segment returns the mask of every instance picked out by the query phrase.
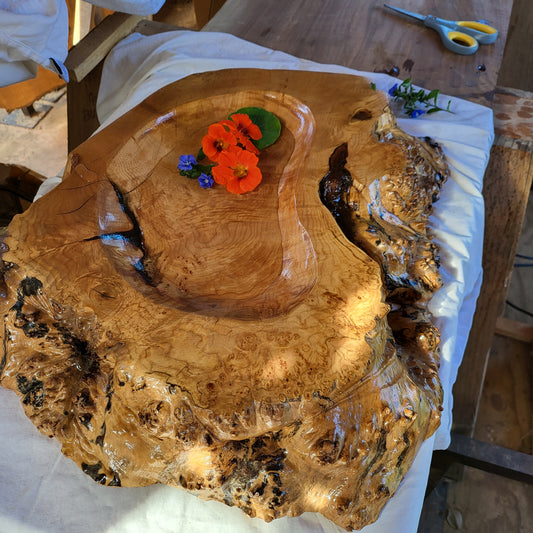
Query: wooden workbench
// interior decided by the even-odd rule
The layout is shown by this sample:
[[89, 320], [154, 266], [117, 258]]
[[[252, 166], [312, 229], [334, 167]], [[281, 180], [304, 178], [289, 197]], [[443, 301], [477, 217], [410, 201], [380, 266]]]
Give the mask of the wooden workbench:
[[[417, 84], [429, 89], [438, 88], [443, 93], [463, 98], [493, 108], [503, 101], [496, 98], [498, 77], [502, 62], [513, 0], [475, 0], [471, 2], [424, 0], [401, 0], [393, 4], [405, 9], [449, 19], [485, 20], [500, 31], [496, 44], [481, 47], [474, 56], [459, 56], [447, 50], [436, 33], [415, 21], [393, 13], [374, 0], [291, 0], [265, 0], [261, 2], [242, 0], [227, 0], [224, 6], [202, 30], [226, 32], [264, 46], [323, 63], [333, 63], [364, 71], [386, 72], [402, 79], [409, 77]], [[483, 385], [486, 365], [497, 319], [502, 311], [533, 174], [531, 142], [507, 124], [504, 117], [495, 120], [497, 134], [484, 180], [483, 192], [486, 204], [486, 229], [484, 243], [484, 280], [465, 355], [454, 390], [454, 431], [472, 437]]]
[[320, 1], [298, 0], [265, 0], [261, 2], [242, 0], [227, 0], [224, 6], [202, 30], [229, 33], [258, 44], [322, 63], [334, 63], [362, 71], [396, 73], [403, 79], [410, 76], [420, 85], [427, 88], [439, 88], [442, 92], [490, 106], [492, 101], [503, 54], [513, 0], [478, 0], [466, 3], [453, 1], [443, 3], [436, 0], [401, 0], [391, 3], [405, 9], [427, 14], [435, 14], [442, 18], [456, 19], [458, 14], [465, 20], [484, 19], [499, 29], [499, 37], [494, 45], [480, 47], [474, 56], [460, 56], [452, 53], [443, 46], [437, 34], [416, 21], [390, 11], [374, 0], [324, 0]]

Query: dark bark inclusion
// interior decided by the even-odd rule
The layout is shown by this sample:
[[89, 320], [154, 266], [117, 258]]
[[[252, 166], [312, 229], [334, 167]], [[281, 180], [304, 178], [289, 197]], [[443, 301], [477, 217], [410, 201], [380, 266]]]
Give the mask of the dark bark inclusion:
[[354, 237], [353, 230], [353, 224], [351, 224], [351, 213], [353, 209], [348, 208], [347, 196], [350, 187], [354, 184], [350, 173], [345, 167], [347, 161], [348, 153], [347, 143], [345, 142], [337, 147], [330, 156], [329, 161], [329, 171], [320, 182], [319, 187], [319, 192], [321, 201], [329, 210], [336, 220], [340, 228], [349, 240], [353, 242]]
[[[348, 146], [346, 142], [336, 147], [329, 159], [329, 170], [319, 183], [319, 195], [322, 202], [332, 215], [348, 240], [360, 248], [380, 265], [385, 289], [385, 301], [392, 306], [386, 320], [391, 328], [397, 356], [405, 363], [409, 362], [406, 368], [411, 379], [427, 390], [427, 385], [436, 393], [440, 387], [437, 377], [439, 333], [431, 322], [426, 306], [427, 299], [440, 287], [438, 249], [429, 238], [417, 233], [407, 226], [389, 227], [389, 232], [372, 214], [371, 210], [356, 203], [352, 191], [355, 182], [346, 167], [348, 156]], [[394, 256], [393, 245], [412, 238], [415, 245], [412, 249], [404, 249], [400, 258], [409, 265], [399, 274], [391, 272], [388, 262], [390, 256]], [[428, 174], [438, 190], [431, 195], [432, 203], [438, 199], [440, 189], [446, 178], [433, 167]], [[439, 155], [439, 146], [427, 136], [421, 140]], [[420, 258], [422, 249], [426, 263], [422, 269], [412, 268]], [[384, 141], [394, 142], [390, 137]], [[420, 358], [420, 352], [425, 354]]]
[[16, 376], [17, 386], [20, 392], [23, 396], [22, 404], [34, 406], [34, 408], [38, 408], [42, 407], [44, 403], [45, 391], [43, 381], [33, 378], [30, 380], [20, 374]]
[[[434, 279], [439, 277], [436, 271], [439, 266], [438, 247], [431, 241], [406, 224], [399, 224], [393, 227], [376, 216], [369, 207], [368, 213], [359, 210], [365, 208], [356, 204], [350, 193], [354, 186], [353, 178], [346, 167], [348, 156], [348, 146], [346, 142], [337, 147], [330, 156], [328, 172], [319, 183], [319, 195], [322, 202], [328, 209], [347, 238], [363, 250], [381, 266], [388, 301], [403, 305], [423, 300], [426, 293], [431, 293], [435, 291]], [[397, 252], [393, 251], [394, 245], [405, 241], [412, 249], [405, 248], [400, 256], [401, 260], [406, 261], [411, 264], [405, 271], [399, 274], [393, 272], [389, 266], [388, 256], [398, 258]], [[416, 271], [414, 276], [410, 266], [423, 255], [433, 266], [429, 281], [424, 277], [423, 272]], [[434, 192], [431, 198], [431, 205], [438, 200], [440, 188], [445, 180], [445, 176], [435, 171], [433, 177], [438, 190]], [[439, 146], [431, 138], [425, 137], [421, 140], [427, 144], [429, 148], [438, 152]]]
[[117, 233], [108, 234], [104, 234], [99, 237], [103, 240], [123, 239], [136, 248], [141, 252], [142, 258], [133, 263], [133, 267], [147, 285], [151, 286], [155, 286], [154, 277], [148, 265], [151, 264], [145, 249], [142, 230], [136, 217], [129, 205], [125, 193], [114, 183], [110, 181], [122, 210], [124, 214], [128, 217], [133, 226], [131, 230]]
[[121, 486], [120, 477], [115, 473], [113, 473], [113, 478], [107, 484], [108, 477], [105, 473], [101, 472], [102, 467], [102, 463], [98, 462], [94, 464], [89, 464], [82, 462], [81, 465], [82, 471], [89, 476], [96, 482], [103, 485], [114, 486]]
[[[412, 237], [412, 231], [403, 231], [403, 227], [394, 228], [395, 234], [391, 235], [384, 225], [369, 211], [367, 219], [359, 213], [360, 207], [350, 199], [350, 190], [354, 185], [352, 177], [346, 166], [348, 155], [348, 147], [346, 142], [337, 147], [331, 155], [329, 161], [329, 170], [320, 182], [319, 187], [319, 195], [322, 202], [328, 209], [347, 238], [380, 264], [387, 295], [388, 301], [403, 304], [407, 302], [413, 303], [420, 299], [423, 292], [433, 290], [421, 277], [414, 279], [406, 273], [397, 276], [391, 272], [385, 256], [391, 251], [395, 239], [417, 240]], [[439, 266], [438, 250], [434, 243], [427, 243], [434, 265]], [[431, 148], [439, 146], [428, 138], [423, 138]], [[373, 235], [373, 239], [364, 238], [363, 232]], [[439, 185], [443, 178], [437, 174]], [[433, 201], [438, 200], [438, 195], [434, 194]]]
[[[26, 302], [27, 298], [41, 295], [43, 286], [41, 281], [33, 277], [24, 277], [17, 288], [17, 296], [16, 303], [9, 309], [14, 315], [13, 324], [15, 328], [20, 329], [26, 337], [37, 338], [54, 343], [60, 342], [68, 351], [68, 363], [63, 378], [66, 382], [71, 380], [76, 383], [84, 383], [97, 379], [102, 370], [99, 356], [92, 348], [88, 341], [76, 335], [59, 321], [48, 324], [37, 322], [42, 312]], [[17, 388], [22, 397], [22, 403], [37, 410], [45, 407], [46, 402], [54, 402], [53, 398], [47, 397], [45, 384], [47, 380], [26, 374], [21, 370], [15, 376]], [[2, 358], [0, 362], [0, 381], [7, 363], [8, 349], [8, 340], [12, 337], [6, 324], [4, 324], [3, 351]], [[88, 390], [84, 390], [78, 394], [79, 404], [83, 411], [88, 407], [94, 407], [94, 403]], [[92, 430], [92, 414], [82, 412], [78, 417], [81, 424], [88, 430]], [[111, 374], [105, 392], [107, 400], [106, 412], [110, 410], [113, 393], [112, 378]], [[96, 444], [103, 446], [105, 435], [105, 422], [96, 438]], [[114, 478], [108, 484], [120, 485], [120, 480]], [[63, 415], [69, 417], [70, 413], [64, 410]]]
[[100, 371], [100, 360], [97, 354], [91, 348], [89, 342], [72, 334], [72, 332], [57, 322], [53, 324], [59, 334], [61, 339], [64, 344], [70, 347], [71, 351], [70, 357], [71, 365], [75, 367], [82, 375], [81, 380], [96, 378]]
[[[41, 291], [43, 286], [41, 281], [33, 277], [25, 277], [19, 284], [17, 291], [17, 301], [10, 310], [16, 312], [14, 326], [23, 330], [24, 335], [30, 338], [41, 338], [46, 336], [49, 332], [49, 327], [44, 323], [38, 321], [41, 315], [40, 311], [35, 311], [31, 313], [24, 313], [23, 309], [26, 297], [37, 296]], [[6, 353], [6, 346], [4, 346], [5, 350]]]
[[6, 324], [4, 322], [4, 332], [2, 350], [2, 358], [0, 362], [0, 382], [1, 382], [4, 370], [7, 363], [7, 346], [8, 340], [11, 340], [11, 336]]

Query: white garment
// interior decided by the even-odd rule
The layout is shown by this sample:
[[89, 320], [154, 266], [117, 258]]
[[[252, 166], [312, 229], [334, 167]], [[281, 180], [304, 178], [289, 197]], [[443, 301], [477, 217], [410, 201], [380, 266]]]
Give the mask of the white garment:
[[67, 55], [68, 29], [68, 14], [65, 0], [0, 0], [0, 87], [2, 87], [36, 77], [38, 64], [56, 73], [68, 81], [68, 74], [63, 62]]

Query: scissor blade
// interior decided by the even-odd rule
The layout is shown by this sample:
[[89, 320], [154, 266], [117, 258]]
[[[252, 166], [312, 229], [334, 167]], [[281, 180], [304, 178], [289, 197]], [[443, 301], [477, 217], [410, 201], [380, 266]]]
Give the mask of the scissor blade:
[[391, 6], [387, 4], [384, 4], [385, 7], [395, 11], [411, 17], [421, 21], [425, 21], [426, 17], [422, 15], [402, 9], [397, 7]]

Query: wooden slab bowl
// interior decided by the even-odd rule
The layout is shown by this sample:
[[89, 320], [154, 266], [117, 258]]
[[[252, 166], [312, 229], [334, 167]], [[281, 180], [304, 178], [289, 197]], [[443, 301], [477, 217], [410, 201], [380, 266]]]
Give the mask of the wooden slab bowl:
[[[191, 76], [160, 90], [71, 153], [63, 182], [10, 224], [2, 249], [3, 291], [0, 296], [4, 353], [0, 368], [1, 384], [18, 392], [28, 416], [42, 432], [61, 441], [63, 452], [100, 484], [130, 486], [164, 483], [183, 487], [209, 499], [217, 499], [266, 520], [316, 510], [349, 530], [374, 521], [410, 466], [420, 444], [438, 425], [441, 394], [438, 378], [438, 333], [425, 313], [425, 302], [440, 285], [434, 248], [426, 231], [427, 219], [447, 171], [436, 145], [407, 136], [397, 128], [384, 96], [362, 77], [304, 72], [247, 70], [212, 72]], [[283, 125], [280, 140], [260, 153], [261, 184], [252, 192], [235, 196], [219, 185], [207, 190], [178, 173], [177, 166], [181, 154], [196, 154], [209, 126], [245, 106], [261, 106], [277, 115]], [[407, 177], [417, 180], [417, 187], [405, 187]]]

